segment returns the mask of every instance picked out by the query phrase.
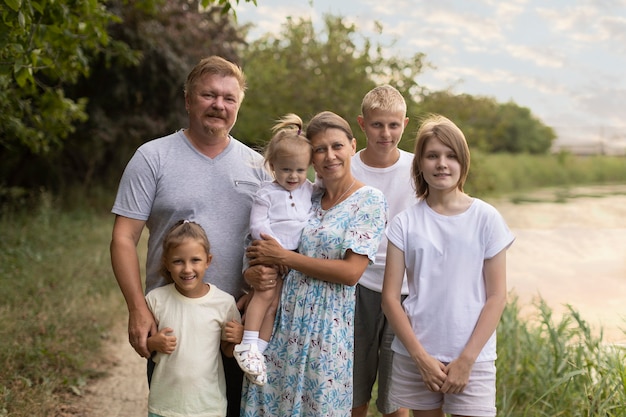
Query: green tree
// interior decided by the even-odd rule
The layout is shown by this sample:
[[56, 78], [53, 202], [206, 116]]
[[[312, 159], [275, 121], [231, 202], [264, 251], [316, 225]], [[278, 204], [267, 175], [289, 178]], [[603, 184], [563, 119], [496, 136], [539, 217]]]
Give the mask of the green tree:
[[245, 27], [236, 27], [232, 15], [224, 14], [221, 7], [198, 9], [198, 1], [180, 0], [170, 0], [155, 13], [138, 10], [120, 1], [112, 1], [117, 14], [122, 17], [122, 22], [109, 27], [109, 35], [129, 45], [133, 50], [141, 52], [141, 58], [138, 65], [130, 66], [118, 61], [106, 62], [104, 55], [96, 58], [91, 76], [82, 79], [70, 89], [72, 97], [90, 96], [87, 110], [90, 120], [77, 126], [77, 131], [69, 137], [61, 155], [66, 170], [63, 174], [63, 178], [73, 178], [75, 173], [84, 173], [80, 180], [86, 185], [97, 179], [108, 178], [115, 183], [127, 161], [138, 146], [147, 141], [184, 127], [187, 123], [183, 91], [185, 79], [191, 68], [203, 57], [214, 54], [222, 56], [234, 62], [240, 63], [238, 52], [245, 44]]
[[455, 95], [447, 91], [440, 91], [428, 94], [424, 96], [418, 107], [419, 114], [434, 113], [439, 113], [449, 118], [457, 124], [463, 131], [471, 147], [484, 152], [490, 153], [499, 152], [540, 154], [548, 152], [556, 136], [552, 128], [543, 124], [540, 120], [533, 116], [528, 108], [521, 107], [512, 102], [502, 104], [497, 102], [494, 98], [481, 96], [473, 96], [465, 94]]
[[62, 85], [75, 82], [79, 76], [88, 74], [90, 66], [85, 53], [91, 50], [121, 47], [110, 40], [105, 28], [107, 24], [116, 17], [97, 2], [52, 2], [44, 0], [1, 0], [0, 8], [0, 145], [7, 148], [25, 146], [35, 153], [44, 153], [57, 144], [70, 132], [74, 122], [85, 119], [84, 100], [72, 101], [65, 96]]
[[[88, 76], [93, 62], [89, 59], [102, 53], [109, 58], [113, 55], [121, 57], [128, 63], [138, 63], [138, 55], [129, 49], [127, 45], [110, 37], [107, 28], [109, 24], [121, 20], [101, 1], [0, 0], [0, 122], [0, 146], [11, 147], [21, 143], [35, 153], [46, 153], [53, 145], [58, 145], [73, 129], [73, 124], [86, 118], [84, 110], [85, 100], [70, 100], [66, 96], [62, 87], [76, 82], [80, 76]], [[157, 10], [168, 5], [166, 0], [139, 0], [131, 3], [138, 10]], [[200, 5], [207, 7], [212, 4], [219, 4], [225, 13], [232, 9], [232, 2], [228, 0], [202, 0]]]
[[310, 19], [288, 19], [279, 36], [268, 34], [248, 46], [242, 53], [242, 59], [248, 79], [249, 86], [234, 134], [250, 143], [260, 145], [266, 142], [271, 134], [270, 129], [276, 119], [287, 113], [293, 112], [301, 116], [305, 122], [319, 111], [330, 110], [340, 115], [350, 122], [354, 133], [359, 139], [361, 135], [355, 118], [360, 112], [361, 99], [365, 93], [379, 83], [389, 83], [394, 85], [410, 99], [410, 94], [421, 91], [415, 79], [423, 67], [423, 54], [417, 54], [410, 59], [383, 56], [383, 46], [372, 44], [369, 39], [358, 36], [357, 29], [354, 25], [345, 23], [342, 17], [325, 15], [322, 29], [317, 30]]
[[497, 118], [497, 122], [494, 128], [491, 152], [500, 152], [542, 154], [547, 153], [550, 149], [554, 140], [556, 139], [556, 134], [552, 128], [544, 124], [531, 114], [530, 109], [518, 106], [512, 102], [498, 105]]
[[[178, 71], [185, 61], [185, 53], [191, 59], [212, 49], [201, 49], [207, 42], [198, 42], [199, 35], [207, 36], [206, 26], [212, 24], [198, 19], [183, 22], [182, 18], [191, 14], [199, 15], [199, 7], [216, 6], [226, 20], [233, 4], [240, 1], [216, 0], [186, 1], [146, 0], [80, 1], [17, 0], [0, 0], [0, 149], [3, 154], [3, 166], [0, 170], [0, 186], [13, 184], [39, 186], [44, 179], [48, 184], [56, 179], [59, 165], [72, 167], [72, 160], [81, 165], [88, 163], [87, 172], [93, 172], [93, 159], [101, 159], [101, 152], [86, 155], [79, 152], [63, 160], [58, 158], [66, 141], [89, 116], [93, 118], [92, 130], [85, 136], [85, 127], [81, 125], [81, 142], [90, 141], [93, 149], [106, 148], [107, 140], [118, 139], [115, 130], [117, 114], [108, 113], [111, 108], [124, 111], [127, 117], [151, 99], [161, 103], [160, 109], [170, 103], [162, 98], [171, 92], [152, 77], [146, 77], [147, 71], [163, 73], [162, 82], [169, 82], [167, 75], [178, 77], [172, 87], [181, 91], [181, 77]], [[159, 30], [165, 26], [162, 15], [173, 16], [175, 6], [179, 7], [177, 26], [179, 38], [167, 37], [159, 38]], [[83, 80], [96, 76], [91, 88], [84, 88]], [[163, 49], [162, 59], [154, 59], [154, 50]], [[214, 43], [224, 42], [224, 35], [219, 31]], [[109, 105], [88, 105], [89, 100], [96, 103], [108, 100]], [[138, 94], [136, 88], [126, 88], [133, 82], [143, 90]], [[152, 124], [159, 126], [161, 120], [152, 118]], [[126, 136], [132, 137], [134, 130], [129, 128]], [[198, 48], [196, 53], [187, 54], [194, 47]], [[135, 41], [143, 35], [145, 42]], [[142, 94], [148, 89], [153, 90], [148, 94]], [[255, 4], [257, 0], [244, 0]]]

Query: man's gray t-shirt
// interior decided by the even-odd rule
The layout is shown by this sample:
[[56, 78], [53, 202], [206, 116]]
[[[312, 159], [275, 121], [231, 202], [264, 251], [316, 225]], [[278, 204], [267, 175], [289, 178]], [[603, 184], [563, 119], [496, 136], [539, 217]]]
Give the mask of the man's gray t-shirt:
[[146, 143], [139, 148], [129, 162], [122, 176], [112, 212], [117, 215], [139, 220], [145, 220], [149, 231], [148, 252], [146, 267], [146, 293], [167, 283], [160, 273], [162, 239], [169, 228], [178, 220], [185, 219], [199, 223], [205, 229], [210, 242], [213, 259], [204, 279], [237, 298], [243, 293], [244, 284], [242, 273], [244, 250], [244, 240], [249, 231], [249, 215], [254, 195], [263, 181], [271, 180], [269, 173], [263, 168], [263, 156], [231, 137], [228, 146], [219, 155], [212, 159], [199, 152], [189, 141], [182, 130], [169, 135]]

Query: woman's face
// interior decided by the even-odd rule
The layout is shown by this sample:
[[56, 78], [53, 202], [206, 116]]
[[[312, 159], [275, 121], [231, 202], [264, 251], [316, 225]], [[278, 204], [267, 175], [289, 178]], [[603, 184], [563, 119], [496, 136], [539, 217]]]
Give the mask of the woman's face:
[[312, 137], [311, 142], [313, 153], [312, 161], [314, 168], [318, 175], [326, 181], [330, 181], [342, 178], [347, 174], [350, 174], [350, 161], [356, 150], [356, 139], [348, 139], [345, 133], [341, 129], [330, 128]]

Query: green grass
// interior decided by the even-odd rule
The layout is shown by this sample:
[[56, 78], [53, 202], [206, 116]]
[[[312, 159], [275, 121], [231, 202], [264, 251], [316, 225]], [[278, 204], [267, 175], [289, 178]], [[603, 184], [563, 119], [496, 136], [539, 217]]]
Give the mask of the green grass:
[[594, 156], [581, 157], [565, 153], [550, 155], [522, 155], [503, 154], [487, 155], [472, 151], [472, 157], [470, 171], [465, 190], [476, 197], [507, 195], [514, 193], [524, 193], [541, 188], [554, 187], [565, 188], [575, 186], [619, 183], [624, 184], [626, 180], [626, 157]]
[[25, 208], [18, 212], [4, 212], [0, 221], [0, 346], [0, 416], [50, 416], [67, 395], [78, 394], [89, 378], [97, 376], [91, 365], [97, 359], [102, 338], [119, 315], [121, 298], [111, 271], [108, 247], [113, 217], [88, 210], [59, 211], [49, 196], [45, 195], [39, 204], [31, 208]]
[[[568, 306], [568, 312], [557, 321], [553, 318], [551, 310], [541, 298], [532, 307], [535, 314], [521, 313], [521, 308], [515, 295], [511, 293], [511, 299], [506, 308], [498, 329], [497, 390], [497, 401], [498, 417], [551, 417], [555, 416], [572, 417], [593, 416], [626, 417], [626, 346], [607, 345], [602, 342], [602, 336], [594, 336], [590, 327], [574, 308]], [[380, 416], [372, 399], [368, 412], [368, 416]]]

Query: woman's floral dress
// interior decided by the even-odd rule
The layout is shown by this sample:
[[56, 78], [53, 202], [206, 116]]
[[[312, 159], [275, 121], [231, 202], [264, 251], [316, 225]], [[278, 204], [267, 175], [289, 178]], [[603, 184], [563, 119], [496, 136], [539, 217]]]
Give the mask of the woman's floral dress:
[[[307, 276], [293, 269], [284, 280], [280, 306], [275, 322], [273, 335], [265, 353], [267, 367], [268, 383], [262, 387], [249, 383], [245, 377], [242, 398], [242, 416], [248, 417], [269, 416], [284, 417], [289, 416], [350, 416], [352, 405], [352, 384], [355, 287], [327, 282]], [[315, 196], [313, 200], [314, 213], [303, 231], [299, 251], [306, 256], [329, 259], [341, 259], [349, 248], [356, 253], [366, 255], [373, 262], [387, 219], [387, 203], [382, 193], [374, 188], [366, 186], [359, 189], [340, 204], [325, 211], [320, 207], [321, 195]]]

